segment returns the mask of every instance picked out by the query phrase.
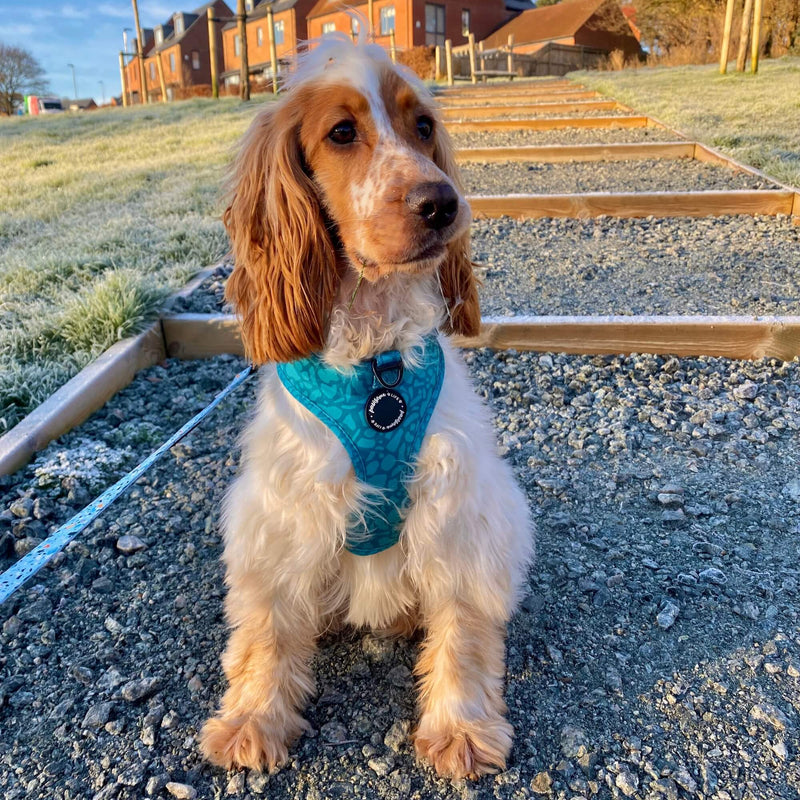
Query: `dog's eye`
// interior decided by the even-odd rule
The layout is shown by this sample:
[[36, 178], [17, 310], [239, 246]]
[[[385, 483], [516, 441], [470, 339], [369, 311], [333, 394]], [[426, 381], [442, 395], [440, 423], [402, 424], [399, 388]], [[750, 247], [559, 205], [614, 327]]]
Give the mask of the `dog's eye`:
[[421, 139], [428, 140], [431, 136], [433, 132], [433, 120], [427, 116], [421, 116], [417, 121], [417, 130]]
[[337, 144], [348, 144], [353, 142], [356, 137], [356, 129], [354, 123], [345, 119], [335, 125], [328, 134], [328, 138]]

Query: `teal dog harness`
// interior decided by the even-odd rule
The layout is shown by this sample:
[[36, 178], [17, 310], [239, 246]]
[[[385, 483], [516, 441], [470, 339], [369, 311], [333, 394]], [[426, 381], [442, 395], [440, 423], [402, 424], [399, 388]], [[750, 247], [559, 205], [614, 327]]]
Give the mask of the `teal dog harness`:
[[428, 425], [439, 395], [444, 375], [444, 361], [441, 347], [436, 335], [427, 336], [416, 368], [405, 365], [399, 351], [385, 352], [346, 371], [329, 366], [316, 354], [307, 358], [277, 366], [278, 375], [283, 385], [292, 396], [319, 419], [335, 434], [347, 451], [358, 479], [377, 491], [362, 514], [353, 519], [348, 526], [347, 549], [357, 555], [371, 555], [392, 547], [399, 539], [403, 511], [409, 500], [406, 483], [410, 477]]

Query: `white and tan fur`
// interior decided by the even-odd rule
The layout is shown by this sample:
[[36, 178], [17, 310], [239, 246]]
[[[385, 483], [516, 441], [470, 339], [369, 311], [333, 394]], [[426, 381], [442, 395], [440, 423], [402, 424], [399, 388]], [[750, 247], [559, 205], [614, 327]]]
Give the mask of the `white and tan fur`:
[[[445, 380], [409, 485], [410, 504], [398, 544], [374, 556], [356, 556], [345, 549], [348, 519], [367, 503], [370, 489], [357, 481], [348, 455], [336, 436], [285, 391], [272, 365], [263, 366], [256, 415], [243, 436], [243, 467], [226, 500], [224, 514], [227, 618], [232, 630], [222, 662], [229, 684], [217, 713], [202, 728], [201, 747], [208, 760], [225, 767], [273, 768], [286, 760], [289, 746], [307, 726], [300, 714], [315, 686], [309, 665], [317, 636], [334, 620], [387, 632], [409, 632], [421, 626], [425, 636], [417, 667], [420, 719], [415, 735], [416, 750], [444, 776], [475, 777], [504, 766], [513, 738], [503, 699], [505, 626], [515, 606], [533, 550], [532, 529], [526, 502], [507, 464], [497, 457], [489, 414], [470, 388], [466, 367], [444, 337]], [[451, 147], [427, 92], [411, 77], [399, 74], [379, 48], [334, 37], [324, 40], [303, 59], [283, 100], [267, 109], [254, 121], [238, 160], [227, 221], [237, 262], [227, 290], [241, 317], [247, 353], [259, 363], [294, 359], [318, 350], [331, 365], [343, 368], [391, 348], [408, 358], [431, 330], [474, 334], [480, 322], [476, 288], [469, 256], [469, 209], [461, 195]], [[456, 190], [459, 206], [451, 223], [432, 232], [405, 201], [414, 186], [443, 181]], [[333, 144], [327, 134], [340, 117], [351, 121], [358, 136], [352, 144]], [[434, 135], [425, 140], [418, 126], [422, 118], [433, 120]]]

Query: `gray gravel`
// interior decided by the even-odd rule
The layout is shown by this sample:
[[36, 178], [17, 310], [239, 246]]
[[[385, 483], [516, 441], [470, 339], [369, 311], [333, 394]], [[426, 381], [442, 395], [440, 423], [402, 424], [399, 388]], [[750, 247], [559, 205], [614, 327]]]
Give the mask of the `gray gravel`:
[[[516, 221], [506, 218], [473, 222], [473, 257], [480, 264], [482, 310], [487, 315], [547, 314], [800, 314], [800, 229], [787, 218], [736, 216], [697, 219], [685, 218], [619, 219], [608, 217], [593, 220], [555, 219]], [[220, 313], [230, 310], [223, 304], [224, 281], [231, 267], [223, 266], [189, 299], [173, 309], [205, 313]]]
[[686, 158], [671, 160], [643, 160], [558, 163], [514, 162], [462, 164], [460, 170], [467, 192], [473, 194], [543, 193], [630, 192], [735, 190], [776, 188], [775, 184], [752, 174]]
[[537, 131], [533, 130], [523, 131], [486, 131], [467, 133], [451, 132], [451, 137], [458, 148], [482, 147], [503, 147], [543, 145], [561, 145], [607, 143], [634, 143], [650, 141], [659, 142], [681, 141], [681, 137], [670, 130], [654, 127], [612, 129], [574, 128]]
[[549, 219], [518, 221], [504, 218], [473, 222], [473, 258], [486, 267], [481, 299], [484, 314], [800, 314], [800, 229], [787, 217], [733, 217], [621, 219], [606, 217], [591, 220]]
[[[504, 104], [492, 117], [486, 119], [531, 119], [556, 117], [561, 118], [581, 118], [602, 117], [639, 116], [626, 109], [581, 108], [547, 109], [541, 110], [537, 109], [529, 110], [515, 109]], [[474, 117], [469, 111], [456, 107], [452, 107], [452, 115], [448, 121], [455, 121], [459, 120], [474, 121]]]
[[[268, 797], [273, 798], [520, 798], [544, 796], [565, 800], [594, 798], [788, 800], [800, 792], [800, 632], [796, 541], [800, 530], [800, 482], [797, 471], [800, 418], [800, 364], [650, 357], [598, 358], [474, 351], [466, 354], [478, 388], [494, 410], [501, 449], [520, 476], [539, 527], [539, 560], [531, 575], [529, 594], [509, 627], [507, 697], [517, 736], [507, 771], [472, 784], [440, 780], [414, 761], [407, 736], [415, 715], [411, 673], [417, 644], [353, 632], [323, 639], [316, 666], [320, 687], [307, 712], [314, 730], [292, 749], [290, 765], [274, 775], [215, 771], [199, 761], [195, 735], [223, 688], [217, 659], [225, 641], [217, 509], [236, 468], [235, 438], [253, 401], [254, 381], [224, 403], [207, 423], [178, 446], [63, 555], [0, 609], [0, 792], [4, 798]], [[146, 371], [81, 427], [47, 449], [26, 469], [0, 482], [0, 567], [10, 564], [9, 550], [24, 551], [145, 453], [214, 394], [242, 364], [238, 359], [219, 358], [201, 362], [169, 362]]]

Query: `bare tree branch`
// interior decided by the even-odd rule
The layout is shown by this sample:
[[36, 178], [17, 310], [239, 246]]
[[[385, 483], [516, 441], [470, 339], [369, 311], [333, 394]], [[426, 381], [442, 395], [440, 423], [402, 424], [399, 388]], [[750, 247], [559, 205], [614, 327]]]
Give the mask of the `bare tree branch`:
[[44, 70], [36, 59], [27, 51], [21, 48], [0, 43], [0, 114], [12, 115], [22, 103], [25, 94], [44, 93], [48, 88]]

